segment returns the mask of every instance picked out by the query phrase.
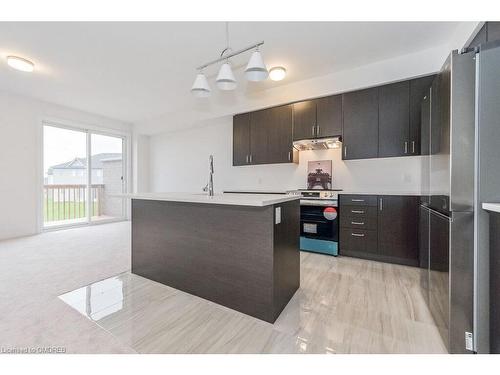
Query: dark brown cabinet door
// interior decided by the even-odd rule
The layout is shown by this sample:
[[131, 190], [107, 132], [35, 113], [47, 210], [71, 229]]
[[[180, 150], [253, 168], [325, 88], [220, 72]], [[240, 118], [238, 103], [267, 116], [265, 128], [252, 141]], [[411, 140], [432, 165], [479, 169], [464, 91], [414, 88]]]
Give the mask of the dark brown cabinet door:
[[486, 27], [487, 25], [487, 42], [490, 42], [495, 41], [500, 39], [500, 21], [488, 21]]
[[316, 102], [313, 100], [306, 101], [293, 104], [293, 140], [299, 140], [306, 139], [315, 138], [316, 134], [316, 125], [317, 121], [316, 116]]
[[364, 90], [348, 93], [342, 95], [343, 121], [343, 148], [342, 156], [343, 160], [373, 158], [378, 157], [378, 87]]
[[391, 157], [408, 155], [410, 150], [409, 139], [409, 100], [410, 86], [408, 81], [396, 83], [379, 87], [379, 110], [378, 157]]
[[426, 95], [429, 95], [429, 91], [432, 85], [435, 75], [432, 75], [416, 79], [410, 80], [410, 112], [409, 135], [409, 154], [414, 155], [420, 155], [423, 150], [424, 154], [428, 151], [428, 144], [423, 145], [421, 137], [422, 133], [422, 104]]
[[415, 196], [379, 196], [378, 217], [378, 249], [380, 255], [397, 262], [405, 264], [418, 266], [418, 220], [419, 198]]
[[250, 164], [264, 164], [292, 162], [292, 110], [291, 105], [287, 105], [263, 110], [252, 113], [250, 121]]
[[267, 126], [268, 136], [268, 156], [267, 163], [284, 163], [292, 161], [292, 151], [293, 147], [292, 140], [292, 105], [286, 105], [284, 106], [267, 109], [269, 122]]
[[233, 166], [237, 166], [246, 165], [249, 163], [250, 149], [250, 116], [249, 112], [244, 114], [240, 114], [233, 117]]
[[250, 164], [263, 164], [267, 163], [268, 157], [268, 127], [270, 126], [272, 119], [270, 110], [262, 110], [260, 111], [252, 112], [250, 120]]
[[317, 123], [316, 132], [316, 137], [323, 137], [340, 136], [342, 133], [342, 95], [336, 95], [322, 98], [316, 100]]
[[474, 48], [472, 47], [477, 47], [481, 44], [482, 44], [486, 43], [487, 39], [487, 25], [485, 24], [476, 35], [469, 45], [469, 47]]

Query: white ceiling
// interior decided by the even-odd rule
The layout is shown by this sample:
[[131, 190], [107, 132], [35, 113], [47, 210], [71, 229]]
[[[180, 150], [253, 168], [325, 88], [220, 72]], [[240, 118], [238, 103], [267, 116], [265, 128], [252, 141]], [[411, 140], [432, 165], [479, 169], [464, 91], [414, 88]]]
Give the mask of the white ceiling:
[[[190, 90], [195, 74], [195, 67], [218, 56], [225, 45], [225, 26], [223, 22], [91, 23], [13, 23], [1, 22], [0, 27], [0, 89], [129, 122], [134, 122], [149, 119], [171, 112], [200, 107], [199, 99], [192, 98]], [[252, 83], [245, 81], [242, 74], [250, 53], [233, 59], [239, 86], [237, 96], [249, 97], [269, 88], [335, 72], [446, 44], [456, 31], [460, 22], [284, 22], [236, 22], [229, 25], [231, 47], [238, 49], [265, 39], [262, 51], [267, 66], [282, 65], [288, 69], [288, 75], [284, 81]], [[20, 55], [35, 62], [37, 70], [32, 74], [17, 72], [7, 66], [5, 57], [10, 54]], [[214, 66], [206, 70], [214, 93], [208, 100], [231, 105], [231, 94], [218, 92], [213, 83], [218, 68]]]

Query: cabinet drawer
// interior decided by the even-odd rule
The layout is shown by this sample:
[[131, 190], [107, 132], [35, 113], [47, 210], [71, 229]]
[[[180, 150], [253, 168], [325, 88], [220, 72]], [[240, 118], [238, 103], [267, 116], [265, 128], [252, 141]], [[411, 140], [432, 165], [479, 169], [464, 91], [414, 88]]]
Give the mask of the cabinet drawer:
[[341, 206], [345, 205], [358, 206], [377, 206], [377, 195], [347, 195], [341, 194], [340, 197], [340, 204]]
[[349, 216], [341, 213], [340, 218], [340, 227], [344, 229], [346, 228], [359, 229], [373, 230], [377, 230], [377, 217], [373, 215], [363, 215]]
[[377, 240], [377, 230], [363, 230], [348, 228], [342, 228], [340, 232], [340, 250], [342, 251], [368, 253], [378, 253]]

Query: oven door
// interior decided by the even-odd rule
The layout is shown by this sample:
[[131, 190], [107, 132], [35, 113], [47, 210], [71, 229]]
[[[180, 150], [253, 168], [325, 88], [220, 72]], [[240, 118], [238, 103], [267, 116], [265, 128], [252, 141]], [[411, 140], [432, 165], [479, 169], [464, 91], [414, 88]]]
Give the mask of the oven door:
[[309, 238], [333, 241], [338, 242], [338, 222], [337, 215], [331, 213], [336, 212], [337, 208], [328, 206], [301, 206], [301, 236]]

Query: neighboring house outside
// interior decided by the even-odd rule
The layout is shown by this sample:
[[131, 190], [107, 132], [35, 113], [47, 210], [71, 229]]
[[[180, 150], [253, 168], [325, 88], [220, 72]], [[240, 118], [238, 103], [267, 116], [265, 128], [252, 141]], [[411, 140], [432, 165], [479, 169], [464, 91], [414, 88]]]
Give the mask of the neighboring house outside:
[[[59, 185], [69, 185], [86, 184], [87, 180], [86, 176], [87, 162], [87, 158], [79, 158], [77, 157], [70, 161], [49, 167], [47, 172], [46, 183], [50, 185], [54, 184]], [[106, 162], [117, 161], [121, 161], [122, 157], [122, 153], [102, 153], [91, 156], [91, 161], [91, 178], [92, 184], [103, 184], [104, 167]]]
[[[99, 201], [99, 213], [94, 213], [93, 216], [102, 215], [113, 217], [121, 217], [123, 214], [123, 200], [120, 198], [115, 198], [109, 197], [109, 195], [122, 193], [123, 185], [123, 177], [122, 153], [102, 153], [91, 156], [91, 168], [92, 200], [96, 202]], [[86, 185], [87, 181], [86, 173], [87, 167], [87, 159], [77, 157], [70, 161], [49, 167], [47, 173], [44, 184], [48, 186], [53, 185], [59, 186], [63, 185], [63, 189], [64, 200], [70, 200], [76, 202], [84, 200], [84, 193], [76, 190], [71, 186]], [[61, 199], [55, 196], [54, 201]]]

